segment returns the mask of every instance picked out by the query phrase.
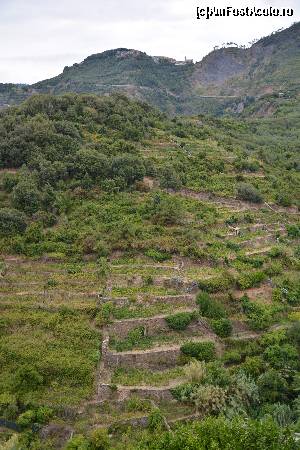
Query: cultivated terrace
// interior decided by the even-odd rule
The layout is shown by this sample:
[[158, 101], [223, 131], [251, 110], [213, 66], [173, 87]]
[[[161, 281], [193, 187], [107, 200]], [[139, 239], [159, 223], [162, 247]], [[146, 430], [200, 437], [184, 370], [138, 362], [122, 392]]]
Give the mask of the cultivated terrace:
[[230, 119], [199, 116], [169, 118], [146, 104], [131, 100], [122, 95], [104, 96], [67, 94], [62, 96], [39, 95], [0, 113], [0, 310], [0, 445], [6, 449], [151, 450], [254, 449], [291, 450], [297, 448], [297, 435], [300, 431], [300, 235], [299, 114], [282, 105], [273, 117], [259, 118]]

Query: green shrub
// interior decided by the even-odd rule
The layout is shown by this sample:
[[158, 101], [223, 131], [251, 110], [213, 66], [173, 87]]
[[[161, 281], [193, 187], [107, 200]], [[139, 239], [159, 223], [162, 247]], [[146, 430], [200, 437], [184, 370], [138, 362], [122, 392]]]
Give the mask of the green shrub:
[[163, 415], [160, 410], [159, 408], [155, 408], [150, 414], [148, 417], [148, 427], [150, 431], [155, 431], [160, 430], [164, 427], [165, 423]]
[[168, 253], [164, 252], [154, 249], [150, 249], [145, 252], [145, 255], [153, 259], [154, 261], [159, 262], [163, 262], [171, 259], [171, 255]]
[[161, 171], [160, 180], [160, 184], [162, 188], [168, 188], [172, 189], [177, 190], [181, 189], [182, 185], [182, 182], [179, 175], [172, 166], [165, 166]]
[[2, 186], [4, 191], [8, 193], [11, 193], [14, 187], [17, 185], [18, 181], [18, 174], [8, 173], [6, 173], [3, 177], [2, 182]]
[[110, 438], [107, 430], [102, 428], [97, 428], [99, 429], [94, 430], [91, 435], [91, 450], [108, 450], [110, 447]]
[[234, 283], [234, 281], [232, 277], [227, 274], [223, 274], [222, 276], [218, 276], [204, 280], [199, 280], [198, 283], [199, 289], [200, 289], [209, 293], [223, 292], [228, 290], [233, 287]]
[[283, 192], [276, 194], [276, 203], [281, 206], [286, 207], [290, 207], [292, 204], [292, 200], [291, 196], [287, 193]]
[[217, 301], [216, 300], [211, 298], [206, 292], [203, 292], [198, 294], [197, 299], [197, 303], [199, 306], [200, 314], [205, 317], [213, 319], [220, 319], [225, 317], [226, 316], [226, 312], [222, 304]]
[[240, 363], [242, 359], [242, 356], [240, 352], [236, 350], [227, 350], [223, 355], [223, 359], [224, 363], [232, 364], [236, 363]]
[[212, 328], [213, 330], [218, 336], [223, 338], [228, 337], [232, 334], [232, 325], [229, 319], [225, 318], [220, 318], [222, 319], [216, 319], [211, 321]]
[[285, 400], [288, 386], [286, 381], [282, 375], [277, 370], [271, 369], [259, 376], [257, 383], [259, 390], [261, 401], [273, 403], [278, 401]]
[[41, 406], [43, 407], [39, 407], [36, 412], [36, 422], [40, 424], [44, 424], [48, 423], [51, 418], [53, 417], [54, 413], [52, 409], [46, 406]]
[[186, 383], [175, 387], [175, 388], [170, 389], [170, 391], [172, 395], [176, 400], [184, 402], [187, 402], [191, 400], [191, 397], [197, 385], [198, 384], [192, 383]]
[[270, 307], [263, 305], [257, 304], [253, 302], [250, 302], [249, 298], [245, 294], [241, 299], [243, 309], [247, 317], [247, 321], [251, 329], [258, 331], [264, 330], [268, 328], [271, 324], [273, 320], [273, 311]]
[[17, 371], [15, 375], [14, 384], [15, 388], [17, 392], [23, 392], [34, 391], [39, 388], [43, 384], [44, 380], [42, 375], [34, 368], [29, 366], [21, 366]]
[[126, 403], [126, 410], [130, 412], [139, 412], [137, 411], [143, 412], [147, 412], [151, 410], [151, 402], [150, 404], [149, 400], [140, 398], [135, 396], [132, 396]]
[[244, 273], [238, 278], [237, 283], [239, 288], [243, 290], [258, 286], [266, 279], [266, 275], [264, 272], [260, 271], [255, 271], [257, 272], [252, 272]]
[[0, 417], [1, 417], [7, 420], [11, 420], [15, 418], [18, 412], [18, 408], [16, 396], [12, 394], [4, 392], [0, 394]]
[[86, 438], [82, 435], [78, 435], [71, 438], [71, 439], [67, 444], [65, 448], [65, 450], [91, 450], [90, 444], [87, 438]]
[[36, 185], [30, 180], [23, 180], [18, 183], [13, 189], [12, 194], [12, 202], [14, 207], [25, 212], [25, 213], [30, 215], [37, 212], [40, 209], [42, 201], [42, 196], [40, 191]]
[[261, 356], [247, 356], [245, 360], [241, 365], [240, 368], [248, 375], [255, 379], [262, 374], [265, 368], [265, 365], [263, 360]]
[[182, 313], [178, 313], [167, 317], [165, 319], [169, 327], [174, 330], [179, 331], [185, 330], [189, 324], [193, 321], [195, 317], [195, 313], [183, 312]]
[[251, 202], [256, 203], [260, 203], [263, 201], [263, 197], [259, 191], [252, 185], [248, 183], [241, 183], [238, 185], [237, 192], [238, 197], [242, 200]]
[[0, 235], [6, 236], [24, 232], [26, 228], [26, 218], [24, 214], [14, 209], [2, 208], [0, 211]]
[[299, 238], [300, 236], [300, 226], [298, 225], [287, 225], [286, 229], [287, 229], [288, 236], [294, 238]]
[[22, 429], [26, 428], [32, 425], [36, 420], [36, 412], [32, 410], [28, 410], [20, 415], [18, 418], [17, 423]]
[[299, 367], [299, 355], [297, 349], [293, 346], [289, 344], [279, 345], [281, 344], [276, 344], [266, 348], [263, 355], [265, 360], [273, 367], [276, 369], [294, 370]]
[[213, 342], [191, 342], [193, 341], [185, 343], [181, 347], [181, 351], [184, 355], [195, 358], [202, 361], [207, 361], [205, 362], [211, 361], [215, 358], [216, 354], [215, 346]]

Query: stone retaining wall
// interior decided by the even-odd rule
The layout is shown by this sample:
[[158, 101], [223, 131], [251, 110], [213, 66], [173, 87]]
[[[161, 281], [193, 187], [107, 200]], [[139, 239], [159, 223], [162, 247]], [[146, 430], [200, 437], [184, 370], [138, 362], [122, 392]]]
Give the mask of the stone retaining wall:
[[138, 386], [139, 387], [118, 387], [115, 391], [110, 385], [104, 384], [99, 384], [98, 389], [97, 398], [100, 404], [106, 401], [111, 401], [122, 402], [136, 396], [140, 398], [149, 399], [160, 402], [163, 401], [170, 401], [174, 400], [169, 387], [158, 388], [152, 387], [151, 388]]
[[[112, 323], [109, 327], [109, 334], [116, 337], [121, 339], [127, 337], [129, 332], [134, 329], [138, 327], [143, 327], [145, 331], [145, 336], [151, 336], [155, 335], [159, 333], [164, 333], [170, 332], [170, 328], [167, 323], [165, 319], [166, 316], [156, 316], [158, 317], [141, 318], [125, 320], [116, 321]], [[187, 332], [197, 332], [200, 328], [198, 323], [195, 319], [185, 330]]]
[[108, 369], [125, 368], [147, 369], [162, 370], [176, 366], [181, 355], [180, 346], [175, 346], [167, 349], [154, 349], [150, 351], [121, 352], [113, 352], [108, 350], [103, 353], [103, 362]]
[[[102, 360], [105, 367], [111, 370], [118, 368], [131, 368], [156, 370], [158, 371], [167, 369], [178, 365], [179, 359], [182, 355], [180, 348], [180, 345], [176, 345], [168, 347], [153, 348], [153, 349], [142, 351], [118, 352], [109, 350], [109, 338], [107, 338], [103, 341], [102, 348]], [[209, 339], [203, 339], [202, 342], [209, 341], [214, 342], [218, 355], [222, 350], [221, 345], [210, 337]]]
[[157, 296], [153, 296], [145, 297], [147, 296], [140, 297], [137, 301], [133, 301], [126, 297], [120, 297], [116, 298], [108, 297], [98, 297], [99, 304], [103, 304], [109, 302], [113, 303], [115, 306], [120, 307], [137, 304], [145, 304], [149, 303], [152, 304], [164, 302], [165, 303], [171, 303], [175, 306], [184, 306], [188, 307], [191, 306], [195, 306], [195, 296], [191, 294], [185, 294], [181, 295], [177, 295]]

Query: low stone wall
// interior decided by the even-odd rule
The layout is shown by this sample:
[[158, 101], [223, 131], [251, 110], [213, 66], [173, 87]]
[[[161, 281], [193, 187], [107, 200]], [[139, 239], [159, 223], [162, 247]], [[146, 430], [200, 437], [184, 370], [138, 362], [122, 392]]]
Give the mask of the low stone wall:
[[195, 296], [191, 294], [185, 294], [181, 295], [177, 295], [157, 296], [148, 296], [150, 297], [142, 296], [136, 300], [138, 301], [133, 301], [126, 297], [120, 297], [116, 298], [110, 297], [98, 297], [98, 301], [99, 305], [110, 302], [114, 304], [115, 306], [120, 307], [137, 304], [148, 304], [146, 303], [152, 304], [164, 302], [165, 303], [171, 303], [175, 306], [184, 306], [188, 307], [191, 306], [195, 306]]
[[166, 387], [159, 388], [142, 386], [132, 387], [127, 387], [123, 386], [116, 389], [112, 388], [110, 385], [104, 384], [99, 384], [98, 389], [97, 398], [100, 404], [106, 401], [111, 401], [122, 402], [134, 397], [149, 399], [160, 402], [163, 401], [170, 401], [174, 399], [170, 391], [170, 388]]
[[163, 370], [171, 367], [175, 367], [181, 354], [180, 346], [176, 346], [164, 349], [163, 348], [144, 351], [124, 352], [113, 352], [108, 350], [103, 357], [103, 361], [106, 367], [110, 369], [123, 368], [149, 369], [158, 370]]
[[[155, 316], [157, 317], [141, 318], [122, 320], [113, 322], [109, 327], [109, 334], [116, 337], [121, 339], [127, 337], [128, 333], [132, 330], [138, 327], [143, 327], [145, 331], [145, 336], [152, 336], [161, 333], [166, 333], [171, 331], [165, 319], [166, 316]], [[186, 332], [195, 332], [199, 330], [199, 323], [195, 320], [186, 328]]]
[[[180, 348], [180, 345], [176, 345], [168, 347], [163, 347], [155, 348], [143, 351], [117, 352], [109, 350], [108, 346], [109, 344], [109, 338], [107, 338], [103, 341], [102, 348], [102, 360], [105, 367], [111, 370], [118, 368], [131, 368], [155, 370], [158, 371], [167, 369], [178, 365], [179, 359], [182, 355]], [[222, 349], [222, 345], [218, 342], [213, 340], [211, 336], [202, 340], [203, 343], [208, 341], [215, 343], [217, 354], [221, 355]]]
[[176, 306], [180, 306], [178, 305], [185, 306], [195, 306], [195, 296], [190, 294], [186, 294], [182, 295], [178, 295], [160, 296], [151, 297], [148, 301], [150, 302], [148, 303], [158, 303], [162, 302], [174, 304], [172, 305]]

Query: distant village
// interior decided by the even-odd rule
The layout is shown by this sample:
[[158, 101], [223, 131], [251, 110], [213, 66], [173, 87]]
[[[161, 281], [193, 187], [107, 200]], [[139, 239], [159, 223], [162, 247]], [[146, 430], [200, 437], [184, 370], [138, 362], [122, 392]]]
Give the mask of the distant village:
[[193, 59], [187, 59], [186, 56], [184, 61], [178, 61], [175, 59], [163, 56], [152, 56], [152, 58], [156, 63], [167, 62], [174, 64], [177, 66], [182, 66], [195, 63], [194, 62]]

